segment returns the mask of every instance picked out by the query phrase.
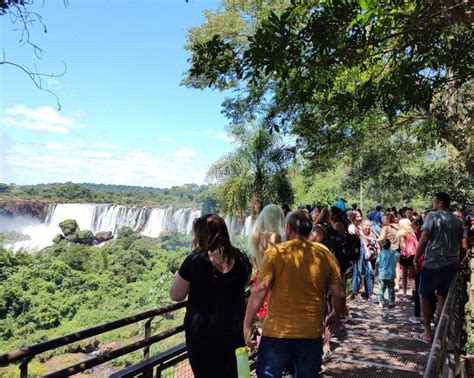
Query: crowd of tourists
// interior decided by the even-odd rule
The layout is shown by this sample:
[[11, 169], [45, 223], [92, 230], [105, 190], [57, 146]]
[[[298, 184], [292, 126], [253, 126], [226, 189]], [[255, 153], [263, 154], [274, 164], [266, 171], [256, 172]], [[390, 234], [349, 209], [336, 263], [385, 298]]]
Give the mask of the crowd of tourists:
[[[255, 220], [248, 242], [248, 255], [233, 246], [224, 219], [214, 214], [203, 215], [194, 222], [193, 253], [187, 256], [177, 273], [170, 292], [171, 298], [178, 301], [188, 298], [184, 326], [190, 365], [196, 377], [237, 377], [235, 350], [245, 345], [252, 349], [258, 346], [256, 373], [258, 377], [282, 377], [285, 373], [304, 378], [320, 376], [322, 362], [330, 356], [330, 337], [350, 316], [346, 303], [345, 277], [352, 276], [351, 297], [354, 301], [373, 304], [374, 311], [384, 311], [397, 305], [397, 300], [408, 299], [410, 292], [413, 300], [413, 314], [406, 321], [424, 326], [424, 332], [413, 335], [422, 342], [431, 343], [436, 322], [440, 315], [452, 280], [472, 247], [474, 228], [474, 220], [463, 206], [452, 213], [449, 194], [439, 193], [432, 198], [432, 209], [419, 214], [409, 207], [398, 208], [377, 206], [364, 216], [356, 204], [347, 209], [345, 199], [339, 198], [333, 206], [307, 206], [291, 211], [288, 206], [267, 205]], [[250, 297], [245, 299], [246, 288], [253, 279]]]

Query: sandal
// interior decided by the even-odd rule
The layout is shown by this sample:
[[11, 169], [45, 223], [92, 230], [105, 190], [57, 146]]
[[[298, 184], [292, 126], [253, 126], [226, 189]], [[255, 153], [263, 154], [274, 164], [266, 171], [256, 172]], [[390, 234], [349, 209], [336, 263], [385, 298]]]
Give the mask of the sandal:
[[330, 350], [325, 352], [324, 353], [322, 357], [322, 361], [323, 363], [327, 363], [331, 358], [332, 357], [332, 353]]
[[427, 344], [432, 344], [432, 340], [428, 340], [423, 337], [423, 333], [419, 334], [420, 333], [417, 333], [413, 335], [414, 339], [418, 340], [419, 341], [423, 342]]

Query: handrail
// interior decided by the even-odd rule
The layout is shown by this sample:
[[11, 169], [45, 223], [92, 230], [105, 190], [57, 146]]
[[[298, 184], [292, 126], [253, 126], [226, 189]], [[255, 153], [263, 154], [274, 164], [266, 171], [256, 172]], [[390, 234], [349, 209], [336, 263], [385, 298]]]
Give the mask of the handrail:
[[424, 373], [424, 378], [451, 377], [456, 376], [463, 344], [462, 335], [465, 318], [465, 314], [464, 307], [468, 299], [467, 291], [468, 273], [469, 269], [466, 264], [456, 274], [451, 284], [433, 341], [428, 360]]
[[[28, 377], [28, 364], [34, 357], [42, 353], [91, 337], [147, 319], [145, 326], [145, 335], [144, 339], [138, 341], [119, 348], [46, 375], [45, 377], [49, 378], [69, 376], [89, 369], [139, 349], [144, 348], [144, 363], [140, 364], [139, 371], [143, 365], [147, 370], [159, 364], [163, 370], [167, 364], [179, 362], [183, 357], [187, 358], [187, 351], [174, 359], [167, 362], [162, 358], [155, 358], [149, 359], [149, 346], [164, 339], [177, 334], [185, 330], [183, 325], [172, 328], [155, 335], [151, 336], [151, 321], [156, 316], [163, 315], [180, 309], [186, 306], [187, 301], [182, 301], [177, 303], [140, 313], [87, 329], [71, 334], [53, 339], [45, 342], [22, 348], [0, 355], [0, 366], [6, 366], [14, 362], [21, 360], [20, 369], [20, 377]], [[349, 271], [344, 274], [344, 283], [353, 273]], [[250, 284], [245, 292], [248, 297], [252, 285]], [[166, 357], [166, 353], [173, 349], [168, 350], [162, 355]]]
[[45, 375], [45, 378], [58, 378], [78, 373], [89, 369], [93, 367], [137, 350], [150, 345], [174, 335], [184, 330], [184, 326], [180, 324], [180, 326], [172, 328], [151, 337], [120, 348], [116, 349], [93, 358], [76, 364], [50, 374]]
[[175, 358], [176, 356], [185, 355], [187, 356], [187, 350], [186, 343], [184, 342], [179, 344], [144, 361], [121, 370], [118, 372], [112, 374], [109, 378], [117, 378], [134, 377], [155, 366], [161, 364], [165, 361]]
[[[144, 312], [94, 327], [27, 347], [22, 348], [0, 355], [0, 366], [6, 366], [15, 361], [22, 360], [20, 365], [21, 377], [27, 377], [28, 362], [37, 355], [50, 350], [54, 349], [97, 335], [132, 324], [137, 323], [142, 320], [169, 313], [182, 308], [186, 306], [186, 301], [182, 301], [177, 303]], [[182, 325], [151, 337], [145, 335], [145, 339], [136, 343], [117, 349], [103, 355], [72, 366], [61, 371], [65, 371], [70, 368], [76, 373], [98, 365], [109, 360], [130, 352], [147, 346], [158, 341], [162, 340], [161, 336], [166, 333], [166, 338], [182, 331]], [[86, 364], [84, 369], [80, 370], [78, 365]], [[129, 352], [121, 353], [128, 348], [132, 348]], [[112, 355], [114, 356], [105, 360], [101, 357], [108, 357]], [[151, 323], [147, 322], [147, 328]], [[64, 373], [62, 376], [69, 375]], [[170, 331], [174, 331], [169, 335]]]

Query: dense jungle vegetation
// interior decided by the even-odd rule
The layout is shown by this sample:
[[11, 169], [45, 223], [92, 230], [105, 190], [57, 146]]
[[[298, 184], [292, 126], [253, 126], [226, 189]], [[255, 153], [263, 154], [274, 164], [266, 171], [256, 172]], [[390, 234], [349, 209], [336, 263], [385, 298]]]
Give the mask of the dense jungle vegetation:
[[[179, 234], [164, 235], [159, 239], [148, 238], [134, 233], [127, 227], [119, 231], [118, 238], [99, 247], [62, 242], [35, 254], [24, 251], [13, 253], [0, 248], [0, 353], [47, 340], [171, 303], [168, 291], [176, 270], [190, 249], [191, 236]], [[106, 348], [108, 342], [113, 340], [115, 347], [143, 336], [143, 322], [98, 336], [55, 351], [54, 355], [65, 353], [89, 352]], [[154, 331], [179, 324], [182, 320], [182, 311], [172, 316], [155, 318]], [[35, 360], [32, 364], [31, 374], [41, 374], [47, 370], [41, 363], [52, 357], [53, 353], [46, 353], [41, 356], [42, 360]], [[121, 366], [138, 361], [140, 352], [114, 362]], [[10, 377], [17, 374], [17, 366], [0, 369], [0, 376]], [[183, 336], [178, 336], [153, 348], [152, 353], [161, 350]]]

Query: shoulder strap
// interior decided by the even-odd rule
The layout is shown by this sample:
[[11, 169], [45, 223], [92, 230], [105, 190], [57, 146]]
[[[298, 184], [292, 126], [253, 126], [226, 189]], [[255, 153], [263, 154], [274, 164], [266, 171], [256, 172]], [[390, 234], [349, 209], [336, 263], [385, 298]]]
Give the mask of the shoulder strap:
[[314, 225], [320, 229], [322, 230], [326, 237], [327, 237], [329, 233], [328, 231], [330, 230], [328, 225], [323, 223], [319, 224]]

